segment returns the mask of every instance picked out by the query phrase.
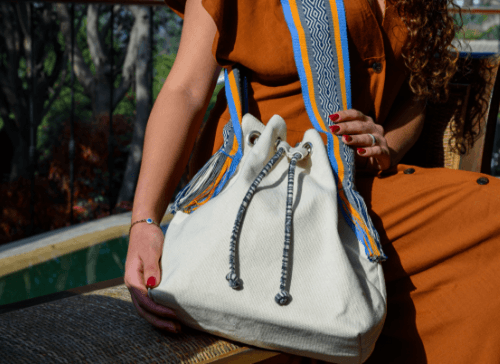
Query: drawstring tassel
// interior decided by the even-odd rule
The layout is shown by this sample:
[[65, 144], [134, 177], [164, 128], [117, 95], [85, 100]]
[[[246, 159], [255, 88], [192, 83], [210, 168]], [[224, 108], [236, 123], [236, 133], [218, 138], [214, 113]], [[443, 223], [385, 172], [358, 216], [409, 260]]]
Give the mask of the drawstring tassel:
[[230, 250], [229, 261], [230, 271], [225, 278], [229, 281], [229, 286], [234, 289], [240, 289], [242, 283], [240, 278], [237, 276], [235, 264], [236, 256], [236, 243], [244, 214], [248, 205], [254, 194], [257, 187], [273, 166], [281, 157], [284, 153], [284, 149], [278, 147], [278, 151], [265, 166], [251, 185], [240, 206], [233, 228], [230, 243]]
[[226, 161], [227, 158], [231, 158], [222, 150], [218, 150], [211, 158], [176, 197], [174, 202], [171, 208], [171, 212], [174, 213], [180, 210], [184, 212], [189, 213], [196, 208], [198, 203], [203, 200], [203, 192], [207, 194], [213, 190], [216, 179]]
[[194, 211], [200, 206], [204, 204], [217, 195], [218, 191], [221, 187], [222, 180], [233, 163], [234, 158], [238, 147], [234, 133], [232, 123], [230, 120], [224, 127], [223, 131], [224, 143], [220, 148], [198, 172], [176, 197], [174, 202], [171, 207], [170, 212], [175, 214], [178, 210], [188, 214]]
[[298, 160], [302, 158], [301, 153], [295, 153], [291, 159], [288, 172], [287, 198], [286, 205], [285, 232], [282, 269], [280, 284], [280, 292], [275, 297], [275, 301], [280, 305], [285, 305], [289, 303], [291, 298], [290, 294], [286, 289], [286, 284], [288, 276], [289, 252], [291, 240], [292, 220], [293, 198], [294, 180], [296, 165]]

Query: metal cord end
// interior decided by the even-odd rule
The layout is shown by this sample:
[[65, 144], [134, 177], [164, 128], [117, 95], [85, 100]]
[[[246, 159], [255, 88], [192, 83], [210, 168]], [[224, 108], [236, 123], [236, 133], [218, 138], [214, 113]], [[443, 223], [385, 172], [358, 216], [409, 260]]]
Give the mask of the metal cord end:
[[228, 280], [229, 284], [230, 287], [236, 290], [241, 288], [241, 281], [238, 276], [234, 273], [233, 272], [229, 272], [226, 276], [226, 280]]
[[286, 290], [282, 290], [275, 296], [275, 300], [278, 304], [282, 306], [286, 305], [290, 302], [291, 298], [290, 294]]

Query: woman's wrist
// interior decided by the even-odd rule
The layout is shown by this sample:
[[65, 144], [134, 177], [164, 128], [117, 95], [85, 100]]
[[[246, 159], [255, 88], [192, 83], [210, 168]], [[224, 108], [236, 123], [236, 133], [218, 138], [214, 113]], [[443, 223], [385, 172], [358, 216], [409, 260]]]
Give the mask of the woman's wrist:
[[132, 222], [130, 227], [129, 230], [129, 237], [131, 232], [131, 231], [134, 226], [140, 223], [144, 223], [150, 225], [154, 225], [161, 229], [160, 223], [156, 221], [151, 218], [146, 218], [144, 219], [136, 220]]
[[131, 223], [140, 220], [150, 218], [156, 222], [160, 223], [165, 214], [168, 204], [163, 203], [166, 194], [154, 193], [154, 189], [150, 188], [144, 188], [146, 184], [139, 184], [135, 195], [133, 208], [132, 210]]

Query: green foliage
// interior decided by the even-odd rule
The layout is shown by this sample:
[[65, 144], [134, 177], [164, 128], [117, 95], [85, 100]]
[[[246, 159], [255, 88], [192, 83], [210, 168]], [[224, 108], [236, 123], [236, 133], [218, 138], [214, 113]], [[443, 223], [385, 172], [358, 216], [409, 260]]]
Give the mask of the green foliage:
[[[37, 180], [40, 187], [36, 194], [45, 192], [47, 199], [37, 203], [53, 207], [48, 220], [39, 223], [41, 231], [60, 227], [68, 222], [69, 201], [68, 142], [72, 103], [71, 98], [73, 88], [75, 131], [77, 160], [75, 166], [77, 192], [74, 210], [79, 221], [97, 218], [107, 209], [106, 191], [109, 174], [105, 168], [107, 161], [106, 123], [93, 124], [92, 119], [91, 100], [85, 94], [82, 86], [75, 77], [73, 86], [71, 82], [71, 63], [68, 62], [65, 76], [61, 73], [51, 92], [51, 97], [55, 97], [54, 101], [46, 100], [44, 107], [49, 109], [37, 129], [37, 151], [39, 157], [37, 175]], [[182, 20], [169, 9], [161, 6], [155, 13], [155, 45], [153, 59], [153, 101], [157, 97], [174, 63], [179, 43], [182, 26]], [[115, 156], [115, 170], [113, 174], [114, 189], [118, 189], [122, 180], [136, 111], [136, 97], [132, 87], [114, 110], [113, 127], [117, 145]], [[19, 196], [27, 196], [25, 192], [29, 186], [29, 181], [21, 181], [18, 186], [2, 186], [10, 191], [10, 202], [4, 201], [6, 206], [13, 206], [13, 201], [18, 201], [20, 215], [12, 216], [13, 220], [4, 227], [8, 232], [9, 239], [20, 239], [30, 216], [26, 213], [30, 203], [28, 198], [21, 200]], [[95, 75], [95, 70], [87, 44], [86, 27], [86, 5], [75, 5], [76, 19], [83, 13], [83, 20], [74, 22], [80, 25], [75, 34], [76, 42], [90, 71]], [[116, 61], [122, 58], [129, 35], [123, 32], [115, 35], [113, 42]], [[48, 52], [44, 60], [43, 69], [50, 74], [56, 65], [55, 44], [46, 44]], [[25, 59], [21, 58], [18, 73], [23, 82], [23, 87], [26, 91], [29, 85]], [[205, 120], [215, 104], [217, 94], [223, 86], [218, 84], [213, 94], [205, 116]], [[57, 40], [63, 47], [67, 47], [63, 35], [59, 34]], [[115, 89], [119, 86], [121, 79], [121, 74], [114, 79]], [[39, 205], [40, 212], [47, 208]], [[0, 130], [4, 123], [0, 117]], [[0, 54], [0, 61], [5, 61]], [[108, 44], [110, 39], [108, 34], [107, 38]]]
[[154, 80], [153, 85], [153, 98], [156, 99], [167, 77], [171, 70], [175, 60], [176, 54], [165, 54], [161, 55], [154, 56], [153, 66], [154, 64], [153, 75]]
[[220, 91], [224, 86], [225, 85], [221, 84], [216, 86], [214, 92], [212, 96], [206, 113], [204, 117], [204, 121], [206, 121], [211, 111], [215, 105], [216, 99], [217, 101], [217, 96]]
[[[37, 131], [37, 147], [40, 158], [51, 158], [49, 151], [64, 127], [64, 122], [70, 119], [71, 115], [71, 82], [70, 65], [68, 65], [68, 76], [62, 81], [62, 74], [54, 87], [59, 87], [62, 82], [63, 86], [47, 113], [44, 117]], [[75, 78], [73, 91], [74, 93], [74, 111], [75, 119], [86, 120], [90, 120], [92, 116], [91, 105], [91, 100], [83, 93], [83, 88]], [[48, 107], [49, 101], [46, 101], [44, 107]]]
[[156, 7], [154, 14], [154, 23], [157, 25], [154, 31], [154, 39], [156, 46], [156, 52], [159, 54], [176, 54], [177, 52], [180, 40], [183, 20], [175, 14], [169, 7]]
[[[37, 146], [39, 155], [43, 160], [51, 157], [49, 151], [64, 126], [62, 121], [69, 120], [71, 113], [71, 64], [67, 64], [67, 77], [63, 81], [61, 76], [54, 88], [59, 87], [63, 83], [62, 90], [43, 119], [38, 129], [38, 141]], [[175, 57], [175, 53], [165, 54], [160, 54], [161, 45], [156, 43], [155, 50], [153, 76], [153, 98], [155, 100], [162, 86], [172, 67]], [[75, 79], [74, 86], [75, 112], [75, 118], [82, 120], [90, 120], [92, 116], [91, 101], [85, 94], [82, 85]], [[87, 43], [86, 32], [86, 19], [85, 17], [76, 33], [76, 42], [82, 53], [84, 60], [91, 72], [95, 75], [95, 70]], [[115, 108], [114, 113], [131, 117], [135, 116], [136, 105], [135, 92], [131, 88]], [[169, 10], [162, 15], [168, 18], [167, 24], [173, 25], [170, 31], [174, 37], [180, 37], [181, 26], [175, 27], [175, 15]], [[115, 37], [113, 42], [115, 53], [115, 59], [119, 58], [121, 53], [125, 51], [124, 37]], [[45, 61], [45, 69], [52, 69], [55, 61], [55, 55], [53, 51]], [[19, 71], [24, 75], [26, 68], [24, 58]], [[119, 86], [121, 79], [121, 75], [114, 80], [115, 89]], [[170, 42], [172, 48], [177, 48], [178, 43], [175, 39]], [[64, 43], [64, 39], [61, 33], [57, 41]], [[109, 44], [109, 35], [106, 40]], [[45, 106], [49, 105], [47, 100]], [[158, 20], [158, 16], [154, 17]]]
[[47, 44], [45, 48], [49, 48], [49, 52], [46, 54], [44, 62], [44, 70], [46, 74], [52, 74], [56, 64], [56, 58], [57, 60], [56, 54], [54, 50], [54, 44]]
[[[37, 144], [38, 152], [42, 159], [51, 157], [49, 150], [64, 126], [63, 120], [69, 120], [71, 113], [71, 63], [69, 62], [67, 66], [67, 77], [62, 81], [62, 74], [54, 88], [58, 88], [62, 82], [63, 84], [62, 90], [43, 119], [38, 129], [38, 142]], [[92, 118], [91, 100], [84, 92], [83, 88], [76, 78], [73, 86], [74, 94], [74, 109], [75, 119], [88, 120]], [[80, 26], [76, 31], [75, 37], [76, 43], [82, 53], [85, 63], [89, 68], [91, 73], [95, 75], [95, 67], [91, 59], [90, 51], [88, 47], [86, 30], [87, 22], [85, 14], [83, 20]], [[118, 114], [130, 116], [135, 115], [135, 97], [130, 90], [124, 99], [122, 99], [115, 109], [114, 114]], [[123, 51], [125, 44], [118, 39], [121, 37], [115, 37], [113, 44], [115, 55], [116, 61]], [[55, 53], [51, 52], [45, 61], [44, 69], [50, 69], [53, 65], [55, 61]], [[121, 75], [115, 78], [114, 83], [115, 89], [119, 86], [121, 79]], [[58, 40], [62, 45], [66, 46], [63, 35], [60, 33]], [[86, 6], [79, 10], [86, 14]], [[107, 38], [107, 44], [109, 44], [110, 32]], [[45, 107], [50, 103], [47, 100]]]

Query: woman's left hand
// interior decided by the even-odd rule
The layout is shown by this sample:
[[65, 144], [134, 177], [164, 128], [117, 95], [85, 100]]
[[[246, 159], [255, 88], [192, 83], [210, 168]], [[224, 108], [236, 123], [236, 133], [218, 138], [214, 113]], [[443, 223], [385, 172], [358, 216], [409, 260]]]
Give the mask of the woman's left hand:
[[375, 123], [372, 118], [355, 109], [340, 111], [330, 116], [330, 118], [335, 124], [329, 127], [334, 135], [342, 136], [342, 141], [347, 145], [356, 149], [356, 163], [362, 169], [377, 170], [385, 170], [391, 166], [391, 154], [384, 133], [384, 128], [380, 125]]

